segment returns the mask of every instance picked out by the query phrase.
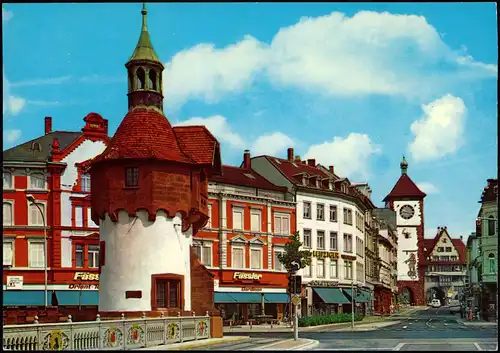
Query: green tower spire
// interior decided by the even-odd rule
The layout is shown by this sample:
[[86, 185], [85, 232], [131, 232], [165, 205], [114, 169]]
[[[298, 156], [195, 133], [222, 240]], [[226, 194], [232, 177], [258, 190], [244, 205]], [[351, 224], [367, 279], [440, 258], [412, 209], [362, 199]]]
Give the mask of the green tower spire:
[[161, 62], [153, 48], [150, 37], [147, 27], [147, 14], [146, 5], [147, 4], [143, 3], [142, 14], [142, 27], [140, 36], [134, 52], [129, 60], [129, 61], [135, 61], [144, 60], [157, 62], [161, 63]]

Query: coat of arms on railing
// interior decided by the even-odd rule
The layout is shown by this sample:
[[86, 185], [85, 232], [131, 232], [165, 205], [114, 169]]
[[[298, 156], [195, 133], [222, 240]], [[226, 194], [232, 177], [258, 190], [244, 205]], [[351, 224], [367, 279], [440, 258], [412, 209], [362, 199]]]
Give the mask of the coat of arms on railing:
[[206, 322], [207, 321], [199, 321], [197, 327], [197, 335], [202, 337], [206, 335], [208, 330], [208, 326]]
[[139, 344], [144, 342], [144, 330], [140, 325], [136, 324], [134, 324], [129, 328], [128, 343], [129, 344]]
[[104, 338], [104, 342], [103, 342], [105, 347], [116, 347], [122, 344], [123, 335], [122, 331], [116, 326], [114, 325], [106, 330], [105, 329]]
[[48, 333], [45, 337], [43, 341], [43, 350], [66, 350], [69, 344], [69, 338], [67, 334], [62, 330], [53, 330]]
[[167, 328], [167, 334], [168, 340], [174, 340], [178, 338], [179, 338], [179, 328], [178, 324], [174, 323], [170, 323]]

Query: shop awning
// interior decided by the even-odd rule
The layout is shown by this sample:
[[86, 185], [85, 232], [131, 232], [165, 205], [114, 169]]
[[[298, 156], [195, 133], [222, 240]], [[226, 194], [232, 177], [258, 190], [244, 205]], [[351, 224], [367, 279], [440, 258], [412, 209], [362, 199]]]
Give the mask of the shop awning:
[[289, 303], [289, 295], [285, 293], [266, 293], [264, 294], [265, 302], [268, 303]]
[[[3, 306], [37, 306], [44, 305], [45, 301], [45, 295], [43, 290], [4, 290], [3, 293]], [[49, 305], [51, 298], [51, 292], [47, 292]]]
[[260, 293], [255, 293], [233, 292], [214, 292], [214, 303], [261, 303], [262, 297]]
[[[356, 297], [355, 301], [360, 303], [363, 302], [369, 302], [371, 299], [371, 294], [364, 290], [357, 289], [356, 292]], [[350, 298], [352, 298], [352, 289], [350, 288], [343, 288], [343, 290], [349, 297], [349, 301], [350, 303]]]
[[57, 298], [59, 306], [66, 305], [71, 305], [98, 306], [98, 291], [79, 291], [75, 290], [73, 291], [56, 291]]
[[339, 288], [314, 288], [313, 286], [313, 289], [323, 301], [324, 303], [331, 304], [346, 304], [351, 302], [345, 297], [345, 296]]

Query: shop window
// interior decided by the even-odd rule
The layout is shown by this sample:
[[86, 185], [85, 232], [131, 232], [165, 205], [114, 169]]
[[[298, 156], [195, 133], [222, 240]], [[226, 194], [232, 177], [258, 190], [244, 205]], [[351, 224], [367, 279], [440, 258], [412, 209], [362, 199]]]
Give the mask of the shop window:
[[181, 281], [177, 279], [154, 278], [154, 304], [155, 308], [153, 310], [160, 308], [164, 309], [180, 309], [181, 303]]

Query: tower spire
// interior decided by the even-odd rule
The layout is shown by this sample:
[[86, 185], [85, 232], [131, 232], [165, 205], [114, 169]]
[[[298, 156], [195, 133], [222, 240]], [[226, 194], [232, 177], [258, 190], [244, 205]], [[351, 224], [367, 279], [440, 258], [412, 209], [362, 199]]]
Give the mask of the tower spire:
[[400, 165], [402, 175], [405, 174], [407, 174], [408, 164], [406, 160], [404, 154], [401, 162]]
[[162, 111], [163, 106], [162, 83], [162, 74], [164, 67], [153, 48], [147, 26], [147, 13], [146, 4], [144, 3], [141, 11], [142, 17], [142, 24], [140, 36], [134, 51], [131, 57], [125, 65], [128, 71], [129, 83], [129, 110], [139, 106], [156, 108]]

